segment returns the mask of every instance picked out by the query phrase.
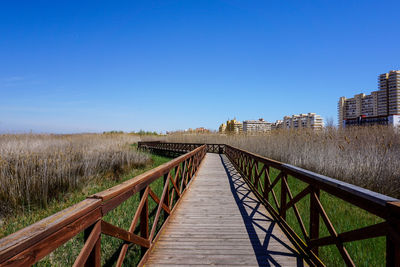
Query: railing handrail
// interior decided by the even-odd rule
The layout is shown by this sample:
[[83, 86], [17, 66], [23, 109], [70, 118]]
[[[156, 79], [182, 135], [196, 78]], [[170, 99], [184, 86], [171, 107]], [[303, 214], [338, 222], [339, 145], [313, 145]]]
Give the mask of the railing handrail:
[[[0, 239], [0, 265], [4, 261], [18, 254], [38, 241], [44, 239], [54, 233], [83, 216], [100, 207], [102, 202], [101, 200], [88, 198], [87, 199], [41, 220], [31, 225]], [[94, 224], [95, 220], [92, 220], [88, 225]]]
[[217, 143], [204, 143], [200, 142], [186, 143], [174, 142], [156, 141], [138, 141], [138, 144], [144, 144], [148, 143], [153, 144], [175, 144], [192, 145], [225, 145], [227, 144]]
[[[142, 188], [146, 187], [161, 176], [168, 172], [172, 168], [181, 163], [195, 154], [203, 148], [199, 147], [194, 150], [178, 157], [161, 165], [146, 172], [122, 183], [110, 188], [100, 192], [94, 194], [88, 197], [100, 199], [104, 201], [110, 200], [116, 196], [124, 193], [130, 190], [134, 190], [134, 192], [138, 192]], [[135, 189], [136, 186], [139, 189]]]
[[[314, 172], [295, 166], [267, 158], [245, 150], [228, 145], [225, 147], [230, 147], [254, 158], [263, 163], [270, 165], [275, 168], [284, 171], [290, 175], [294, 175], [295, 177], [308, 183], [313, 183], [317, 186], [321, 187], [321, 189], [355, 205], [383, 218], [387, 218], [388, 214], [386, 209], [388, 205], [393, 202], [400, 202], [400, 200], [395, 198], [378, 193], [352, 184], [348, 183], [326, 176]], [[354, 198], [349, 198], [349, 194], [353, 197]]]

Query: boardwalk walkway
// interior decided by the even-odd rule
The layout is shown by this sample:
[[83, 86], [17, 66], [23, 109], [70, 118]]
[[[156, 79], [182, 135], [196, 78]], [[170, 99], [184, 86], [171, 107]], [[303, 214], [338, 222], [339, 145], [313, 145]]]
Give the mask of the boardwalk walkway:
[[164, 266], [219, 265], [232, 266], [236, 265], [247, 266], [303, 266], [303, 261], [284, 234], [263, 206], [259, 203], [242, 178], [236, 171], [225, 155], [212, 154], [208, 153], [204, 160], [197, 176], [184, 196], [180, 205], [169, 221], [153, 249], [147, 262], [146, 266]]

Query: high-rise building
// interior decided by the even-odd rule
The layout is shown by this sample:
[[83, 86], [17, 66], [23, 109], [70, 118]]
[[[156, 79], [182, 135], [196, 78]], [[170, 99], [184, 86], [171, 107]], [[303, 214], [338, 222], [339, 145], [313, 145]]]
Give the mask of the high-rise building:
[[352, 98], [340, 97], [338, 104], [338, 111], [339, 125], [342, 126], [354, 125], [389, 124], [393, 124], [398, 120], [397, 116], [400, 115], [400, 70], [396, 71], [390, 71], [389, 73], [385, 73], [378, 76], [378, 91], [373, 91], [370, 95], [360, 94], [356, 95]]
[[267, 132], [271, 131], [271, 127], [272, 123], [270, 123], [261, 118], [258, 120], [247, 120], [243, 121], [243, 131], [246, 133], [265, 132]]
[[306, 114], [302, 114], [289, 116], [285, 116], [283, 119], [283, 128], [288, 129], [297, 129], [301, 128], [318, 129], [322, 129], [324, 126], [323, 118], [315, 113], [310, 113]]

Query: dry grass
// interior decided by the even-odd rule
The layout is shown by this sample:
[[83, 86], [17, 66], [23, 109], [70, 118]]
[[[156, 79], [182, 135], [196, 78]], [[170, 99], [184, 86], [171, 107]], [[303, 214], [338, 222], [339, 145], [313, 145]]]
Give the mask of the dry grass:
[[[291, 164], [353, 184], [378, 192], [395, 197], [400, 199], [400, 134], [391, 128], [385, 127], [356, 127], [349, 129], [340, 129], [330, 128], [320, 132], [288, 130], [274, 131], [268, 135], [231, 135], [209, 134], [185, 134], [169, 135], [163, 140], [173, 142], [220, 143], [226, 143], [273, 159]], [[161, 140], [157, 137], [146, 137], [146, 139]]]
[[28, 135], [0, 135], [0, 215], [13, 210], [18, 207], [29, 207], [33, 205], [39, 205], [46, 207], [49, 200], [57, 197], [60, 193], [72, 190], [80, 186], [87, 180], [100, 175], [108, 175], [117, 180], [125, 169], [142, 166], [150, 160], [148, 155], [136, 151], [130, 144], [137, 142], [139, 138], [133, 135], [123, 134], [105, 134], [101, 135], [93, 134], [69, 135]]

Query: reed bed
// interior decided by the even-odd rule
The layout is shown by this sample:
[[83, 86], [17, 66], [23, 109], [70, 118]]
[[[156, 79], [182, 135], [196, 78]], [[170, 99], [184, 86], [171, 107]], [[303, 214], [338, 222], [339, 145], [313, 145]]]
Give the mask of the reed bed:
[[138, 136], [126, 134], [90, 134], [68, 135], [35, 135], [31, 134], [15, 135], [0, 135], [0, 216], [21, 207], [41, 206], [46, 207], [49, 200], [54, 198], [65, 192], [76, 189], [90, 179], [101, 176], [107, 176], [117, 180], [127, 168], [142, 167], [151, 160], [148, 155], [139, 152], [130, 145], [138, 141]]
[[[164, 141], [175, 142], [216, 143], [225, 143], [283, 162], [304, 168], [312, 171], [394, 197], [400, 198], [400, 133], [391, 127], [356, 127], [345, 129], [339, 129], [331, 127], [321, 131], [299, 130], [276, 130], [268, 134], [256, 135], [232, 135], [210, 134], [174, 134], [164, 137]], [[160, 137], [146, 137], [145, 140], [160, 140]]]

